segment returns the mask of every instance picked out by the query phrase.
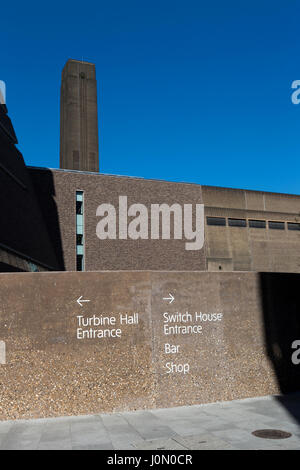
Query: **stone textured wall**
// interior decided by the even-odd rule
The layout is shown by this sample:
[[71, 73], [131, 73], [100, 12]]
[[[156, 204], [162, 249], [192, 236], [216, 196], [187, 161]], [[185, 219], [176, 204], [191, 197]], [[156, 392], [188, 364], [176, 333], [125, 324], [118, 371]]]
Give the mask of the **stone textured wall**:
[[[296, 274], [291, 275], [251, 273], [169, 272], [123, 272], [51, 273], [20, 273], [0, 274], [0, 340], [6, 344], [6, 364], [0, 364], [0, 419], [10, 419], [79, 414], [159, 407], [167, 407], [234, 399], [300, 389], [300, 367], [291, 363], [291, 342], [300, 338], [298, 287], [300, 276]], [[115, 328], [121, 328], [121, 337], [91, 338], [77, 339], [78, 315], [86, 320], [94, 316], [99, 318], [103, 315], [116, 318]], [[223, 313], [221, 319], [213, 321], [166, 322], [165, 316], [186, 312], [193, 314]], [[164, 334], [164, 325], [202, 327], [201, 333]], [[120, 314], [133, 318], [138, 312], [138, 323], [121, 323]], [[167, 353], [165, 344], [179, 347], [176, 353]], [[178, 364], [189, 365], [187, 373], [179, 370]], [[81, 296], [87, 301], [81, 306], [75, 301]], [[171, 362], [177, 366], [178, 371], [169, 372]], [[171, 304], [166, 298], [171, 294], [176, 298]]]

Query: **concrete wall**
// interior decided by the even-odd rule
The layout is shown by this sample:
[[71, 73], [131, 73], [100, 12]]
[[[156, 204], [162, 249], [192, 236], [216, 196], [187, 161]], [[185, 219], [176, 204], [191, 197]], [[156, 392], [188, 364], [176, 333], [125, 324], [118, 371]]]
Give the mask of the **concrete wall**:
[[[222, 270], [284, 272], [300, 272], [300, 231], [268, 229], [268, 222], [265, 229], [261, 229], [245, 227], [231, 227], [227, 222], [227, 227], [217, 226], [206, 226], [206, 250], [208, 270], [216, 271], [221, 266]], [[202, 186], [202, 194], [207, 216], [248, 219], [255, 219], [269, 221], [300, 222], [300, 197], [293, 195], [270, 193]]]
[[[8, 419], [93, 413], [105, 411], [177, 406], [234, 399], [300, 389], [300, 366], [291, 363], [291, 343], [300, 337], [298, 285], [300, 276], [285, 274], [182, 272], [126, 272], [53, 273], [20, 273], [0, 274], [0, 340], [6, 344], [6, 361], [0, 361], [0, 419]], [[92, 326], [93, 329], [121, 329], [120, 337], [88, 338], [80, 339], [78, 315], [86, 320], [94, 316], [115, 318], [116, 324], [108, 327]], [[194, 328], [193, 332], [172, 334], [163, 328], [174, 326]], [[174, 323], [164, 321], [179, 312], [192, 314], [192, 321], [184, 322], [190, 317], [183, 317]], [[195, 318], [196, 313], [220, 315], [212, 317]], [[79, 305], [76, 301], [80, 296], [89, 301]], [[177, 352], [168, 352], [166, 344], [173, 346]], [[166, 299], [170, 293], [176, 298], [172, 303]]]

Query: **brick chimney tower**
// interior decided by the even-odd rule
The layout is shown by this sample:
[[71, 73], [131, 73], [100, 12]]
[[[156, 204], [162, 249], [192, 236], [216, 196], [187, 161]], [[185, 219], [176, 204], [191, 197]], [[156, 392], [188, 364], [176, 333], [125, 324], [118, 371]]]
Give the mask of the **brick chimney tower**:
[[60, 106], [60, 168], [65, 169], [96, 172], [99, 172], [98, 130], [97, 105], [97, 89], [95, 65], [91, 63], [69, 59], [65, 65], [62, 74]]

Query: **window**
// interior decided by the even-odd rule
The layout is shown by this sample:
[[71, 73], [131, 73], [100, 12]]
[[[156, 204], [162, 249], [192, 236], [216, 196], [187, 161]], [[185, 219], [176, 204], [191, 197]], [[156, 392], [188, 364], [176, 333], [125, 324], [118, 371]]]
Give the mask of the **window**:
[[246, 227], [247, 225], [247, 223], [245, 219], [239, 219], [229, 218], [228, 220], [228, 224], [229, 226], [240, 227]]
[[266, 221], [260, 220], [249, 220], [249, 227], [254, 228], [266, 228]]
[[283, 222], [269, 221], [268, 226], [269, 224], [269, 229], [271, 229], [284, 230], [285, 228], [285, 223]]
[[217, 217], [207, 217], [207, 225], [222, 226], [226, 226], [226, 220], [225, 218]]
[[288, 222], [288, 230], [293, 230], [300, 231], [300, 223], [294, 223]]
[[83, 213], [83, 200], [76, 200], [76, 214], [82, 215]]
[[83, 245], [83, 234], [77, 234], [76, 237], [76, 244], [79, 245]]
[[76, 266], [77, 271], [81, 271], [85, 270], [83, 268], [83, 255], [77, 255]]
[[84, 226], [84, 210], [83, 191], [77, 191], [76, 194], [76, 267], [77, 271], [84, 271], [84, 238], [83, 234]]

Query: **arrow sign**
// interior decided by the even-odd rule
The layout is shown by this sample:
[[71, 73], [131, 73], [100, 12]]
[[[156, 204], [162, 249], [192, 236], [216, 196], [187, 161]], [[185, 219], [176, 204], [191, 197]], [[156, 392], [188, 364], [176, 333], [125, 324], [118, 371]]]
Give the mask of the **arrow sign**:
[[90, 302], [90, 300], [83, 300], [81, 295], [77, 300], [77, 302], [82, 308], [82, 305], [83, 307], [82, 302]]
[[163, 298], [163, 300], [169, 300], [169, 304], [171, 304], [174, 300], [175, 299], [173, 295], [170, 293], [169, 292], [169, 297]]

